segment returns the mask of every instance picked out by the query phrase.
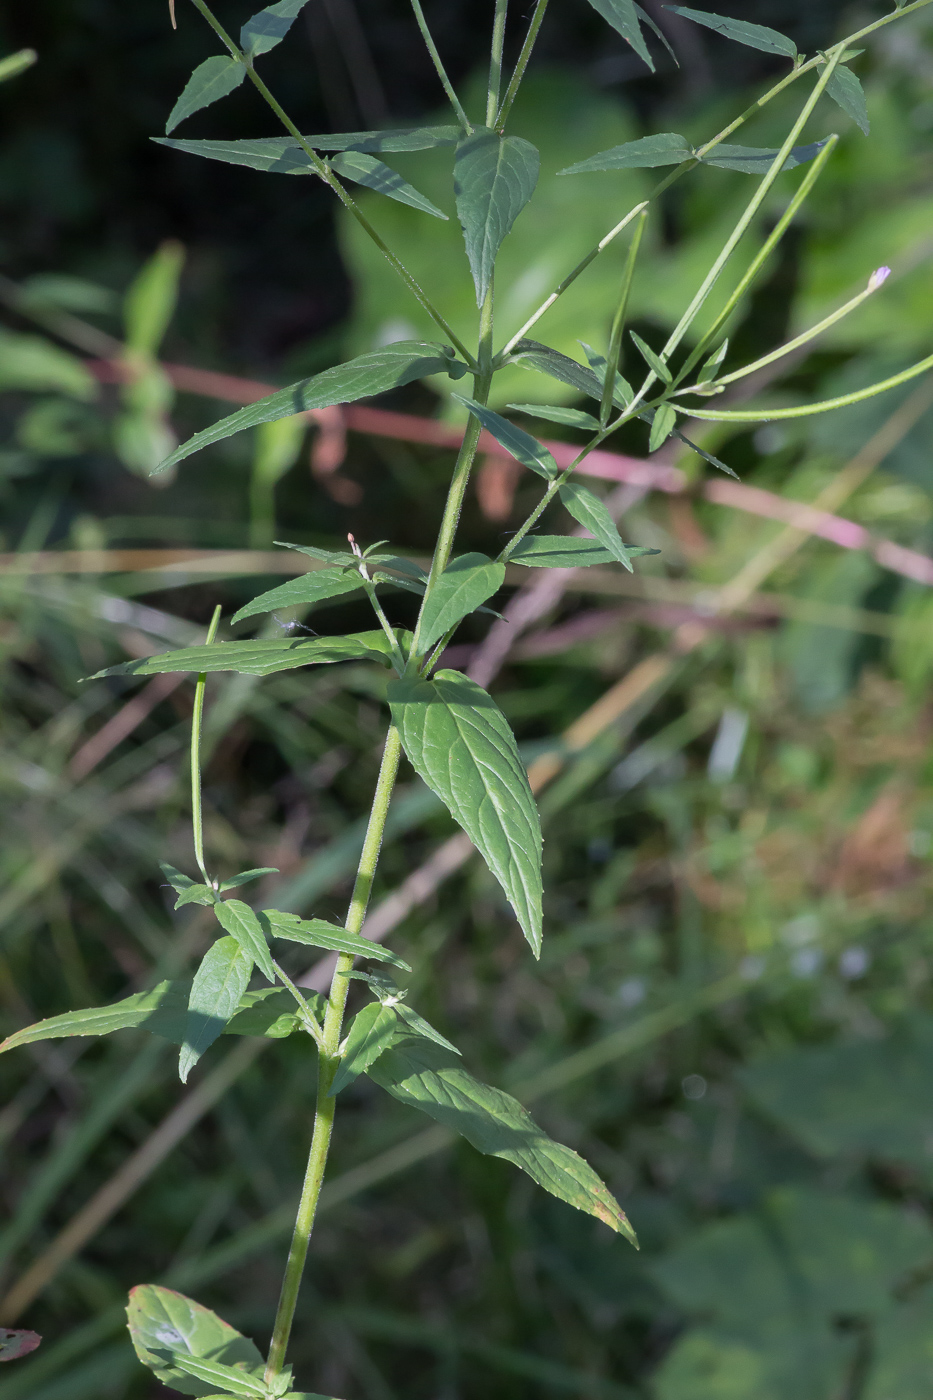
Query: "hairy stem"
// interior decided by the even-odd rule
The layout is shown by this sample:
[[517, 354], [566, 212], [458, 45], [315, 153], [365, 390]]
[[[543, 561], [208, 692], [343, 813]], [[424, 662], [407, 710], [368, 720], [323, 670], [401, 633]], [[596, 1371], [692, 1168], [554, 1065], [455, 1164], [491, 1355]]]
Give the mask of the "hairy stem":
[[[339, 1049], [349, 984], [347, 973], [353, 969], [353, 955], [340, 955], [332, 981], [323, 1030], [323, 1048], [319, 1054], [317, 1099], [312, 1140], [301, 1196], [280, 1295], [265, 1373], [265, 1383], [270, 1386], [283, 1368], [326, 1165], [337, 1101], [328, 1095], [339, 1061]], [[348, 932], [360, 934], [371, 893], [401, 751], [399, 731], [393, 726], [388, 730], [368, 825], [345, 926]]]
[[503, 130], [520, 86], [546, 12], [548, 0], [538, 0], [514, 71], [495, 121], [496, 130]]
[[[427, 599], [437, 580], [449, 563], [467, 485], [475, 458], [482, 425], [471, 415], [458, 454], [433, 557], [426, 589], [414, 634], [411, 651], [412, 661], [417, 661], [422, 618]], [[482, 405], [487, 402], [494, 369], [492, 350], [494, 283], [491, 279], [481, 310], [477, 363], [478, 370], [474, 377], [474, 400]]]
[[496, 0], [494, 20], [487, 96], [486, 125], [492, 127], [495, 121], [499, 101], [505, 30], [508, 5], [508, 0]]
[[465, 111], [456, 94], [429, 29], [419, 0], [411, 0], [412, 8], [423, 38], [441, 82], [461, 125], [466, 133], [471, 133], [473, 129]]
[[[196, 860], [206, 885], [213, 885], [207, 872], [204, 857], [202, 807], [201, 757], [200, 756], [203, 713], [206, 684], [206, 673], [200, 673], [197, 678], [191, 728], [190, 762], [192, 818], [193, 836]], [[221, 615], [221, 605], [216, 605], [205, 641], [206, 646], [214, 642]]]

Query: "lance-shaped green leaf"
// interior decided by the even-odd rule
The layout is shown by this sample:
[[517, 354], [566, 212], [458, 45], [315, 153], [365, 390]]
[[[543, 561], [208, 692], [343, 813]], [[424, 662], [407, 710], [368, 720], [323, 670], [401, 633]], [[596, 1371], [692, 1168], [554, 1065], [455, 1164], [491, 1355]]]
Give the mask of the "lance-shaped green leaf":
[[615, 556], [608, 550], [591, 540], [559, 535], [527, 535], [518, 542], [509, 558], [510, 563], [533, 567], [556, 568], [572, 568], [615, 563]]
[[393, 1007], [385, 1007], [377, 1000], [366, 1005], [353, 1019], [341, 1053], [340, 1062], [328, 1095], [334, 1096], [369, 1068], [375, 1061], [392, 1043], [398, 1033], [398, 1020]]
[[242, 950], [250, 956], [270, 982], [275, 983], [276, 976], [265, 934], [254, 911], [242, 901], [234, 899], [215, 903], [214, 911], [218, 921], [226, 932], [236, 939]]
[[656, 452], [671, 435], [677, 422], [676, 410], [668, 403], [663, 403], [655, 411], [650, 430], [649, 443], [649, 453]]
[[860, 80], [847, 66], [837, 65], [828, 82], [825, 90], [828, 96], [849, 116], [854, 120], [866, 136], [870, 133], [870, 125], [865, 94]]
[[[294, 175], [318, 175], [318, 171], [306, 150], [291, 137], [233, 140], [171, 140], [156, 138], [158, 143], [186, 153], [266, 172]], [[337, 174], [400, 202], [445, 220], [449, 217], [393, 169], [370, 154], [353, 149], [332, 156], [330, 163]]]
[[143, 1028], [178, 1044], [182, 1040], [190, 984], [186, 981], [163, 981], [151, 990], [135, 994], [111, 1005], [72, 1011], [37, 1022], [12, 1034], [0, 1044], [0, 1053], [43, 1040], [81, 1036], [100, 1036], [124, 1029]]
[[251, 616], [258, 615], [282, 607], [312, 604], [363, 589], [364, 581], [357, 567], [350, 568], [335, 565], [301, 575], [258, 596], [239, 609], [230, 621], [235, 624]]
[[603, 502], [587, 488], [572, 479], [559, 486], [560, 499], [571, 515], [592, 534], [597, 541], [632, 573], [632, 553], [622, 541], [612, 517]]
[[330, 151], [354, 150], [371, 153], [379, 152], [392, 153], [416, 151], [445, 146], [456, 146], [462, 135], [462, 129], [456, 125], [438, 125], [423, 127], [390, 129], [374, 131], [331, 133], [320, 135], [309, 135], [305, 139], [315, 150]]
[[446, 1051], [421, 1039], [403, 1042], [385, 1051], [368, 1070], [369, 1076], [400, 1101], [417, 1108], [465, 1138], [481, 1152], [507, 1159], [531, 1176], [542, 1187], [573, 1206], [598, 1218], [637, 1245], [636, 1237], [622, 1209], [592, 1168], [578, 1154], [548, 1137], [518, 1101], [507, 1094], [475, 1079]]
[[388, 963], [405, 970], [411, 970], [409, 964], [398, 955], [381, 945], [321, 919], [303, 920], [296, 914], [269, 909], [261, 912], [260, 921], [264, 923], [268, 936], [279, 938], [325, 950], [367, 958]]
[[532, 197], [538, 178], [540, 162], [536, 148], [522, 138], [502, 136], [486, 127], [479, 127], [458, 143], [455, 161], [454, 180], [457, 212], [464, 234], [467, 254], [475, 284], [477, 305], [482, 305], [491, 280], [498, 251], [518, 215]]
[[354, 401], [385, 392], [433, 374], [446, 373], [457, 379], [467, 372], [467, 366], [457, 360], [451, 348], [433, 342], [399, 341], [302, 380], [226, 417], [191, 438], [160, 464], [159, 471], [165, 471], [202, 448], [254, 426], [311, 410]]
[[[387, 664], [387, 643], [384, 633], [374, 631], [344, 637], [260, 639], [187, 648], [121, 664], [99, 673], [91, 679], [112, 675], [146, 676], [171, 672], [206, 672], [230, 671], [259, 676], [310, 664], [330, 664], [353, 659], [364, 659]], [[385, 648], [379, 646], [379, 636], [386, 642]]]
[[221, 1386], [225, 1395], [238, 1397], [242, 1400], [246, 1397], [255, 1397], [259, 1400], [268, 1395], [266, 1388], [261, 1380], [246, 1373], [212, 1360], [176, 1353], [173, 1357], [173, 1365], [187, 1375], [213, 1387]]
[[395, 1013], [405, 1029], [406, 1033], [413, 1034], [440, 1046], [459, 1057], [461, 1053], [457, 1047], [439, 1032], [427, 1021], [416, 1012], [405, 1001], [400, 1001], [394, 1007]]
[[708, 28], [731, 40], [764, 52], [780, 54], [792, 59], [796, 58], [797, 50], [795, 43], [788, 37], [769, 27], [673, 4], [665, 4], [665, 8], [683, 17]]
[[730, 467], [685, 436], [680, 430], [675, 428], [672, 433], [686, 446], [704, 460], [718, 469], [738, 480], [738, 474]]
[[334, 154], [330, 159], [330, 164], [336, 173], [376, 192], [445, 221], [449, 217], [412, 185], [390, 167], [372, 155], [353, 151]]
[[657, 354], [635, 331], [631, 329], [630, 336], [644, 359], [654, 373], [667, 384], [672, 384], [672, 375], [669, 367]]
[[[745, 173], [763, 175], [767, 173], [779, 153], [778, 148], [759, 148], [722, 144], [713, 148], [703, 159], [702, 163]], [[781, 168], [783, 172], [792, 169], [815, 158], [827, 143], [823, 140], [793, 148]]]
[[194, 903], [201, 905], [214, 904], [216, 897], [215, 891], [200, 881], [195, 881], [167, 863], [160, 862], [160, 869], [177, 895], [175, 906], [176, 910], [183, 905]]
[[563, 425], [589, 431], [598, 431], [600, 426], [599, 421], [595, 416], [580, 410], [557, 405], [541, 405], [530, 403], [513, 403], [508, 405], [509, 409]]
[[654, 168], [667, 165], [676, 165], [696, 158], [692, 147], [683, 136], [675, 133], [659, 133], [604, 150], [557, 173], [564, 175], [634, 168]]
[[42, 1338], [38, 1333], [24, 1329], [9, 1329], [0, 1327], [0, 1362], [6, 1362], [14, 1360], [26, 1355], [33, 1351], [41, 1344]]
[[235, 937], [228, 935], [219, 939], [208, 949], [195, 975], [189, 996], [184, 1038], [179, 1059], [179, 1077], [184, 1084], [192, 1068], [222, 1032], [235, 1013], [248, 984], [254, 961], [252, 954], [245, 951]]
[[[281, 987], [268, 987], [244, 993], [236, 1012], [225, 1029], [224, 1034], [274, 1038], [285, 1038], [300, 1025], [298, 1010], [291, 991]], [[302, 994], [312, 1014], [321, 1022], [326, 1008], [326, 998], [315, 992], [302, 990]]]
[[307, 0], [276, 0], [276, 2], [254, 15], [242, 25], [240, 32], [240, 46], [250, 59], [269, 51], [282, 41]]
[[263, 1358], [255, 1344], [238, 1332], [209, 1309], [173, 1290], [156, 1285], [142, 1285], [131, 1290], [127, 1311], [128, 1327], [136, 1354], [161, 1382], [187, 1395], [204, 1396], [205, 1386], [177, 1364], [180, 1359], [205, 1359], [234, 1368], [245, 1377], [262, 1377]]
[[467, 834], [502, 887], [535, 954], [539, 956], [542, 933], [541, 829], [538, 813], [516, 742], [506, 719], [485, 690], [455, 671], [441, 670], [432, 680], [400, 679], [389, 684], [387, 697], [405, 751], [417, 772], [442, 801]]
[[195, 69], [169, 115], [165, 129], [168, 134], [190, 115], [224, 97], [237, 88], [246, 78], [246, 67], [237, 59], [227, 55], [209, 57]]
[[629, 44], [653, 73], [654, 66], [639, 25], [637, 8], [632, 0], [589, 0], [592, 6]]
[[240, 887], [244, 884], [270, 873], [279, 873], [278, 868], [268, 867], [260, 867], [241, 872], [220, 884], [220, 891], [225, 892], [231, 889]]
[[463, 618], [472, 612], [499, 590], [505, 579], [505, 566], [480, 553], [471, 553], [454, 560], [437, 579], [427, 598], [422, 612], [420, 646], [426, 652]]
[[603, 380], [591, 370], [561, 352], [537, 342], [525, 339], [519, 342], [509, 361], [549, 376], [578, 390], [598, 400], [602, 398]]
[[489, 408], [463, 396], [452, 394], [453, 398], [465, 405], [469, 410], [503, 447], [522, 464], [547, 480], [551, 480], [560, 473], [551, 452], [529, 434]]

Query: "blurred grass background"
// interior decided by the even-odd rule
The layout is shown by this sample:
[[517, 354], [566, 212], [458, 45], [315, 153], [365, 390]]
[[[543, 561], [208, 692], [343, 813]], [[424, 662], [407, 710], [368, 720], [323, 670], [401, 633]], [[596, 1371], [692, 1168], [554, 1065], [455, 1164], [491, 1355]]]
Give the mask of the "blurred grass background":
[[[492, 687], [532, 762], [607, 693], [616, 697], [608, 725], [592, 725], [544, 793], [547, 940], [535, 966], [493, 884], [476, 862], [461, 866], [403, 918], [392, 942], [416, 967], [410, 995], [484, 1078], [516, 1091], [553, 1133], [586, 1154], [620, 1197], [641, 1236], [640, 1254], [467, 1146], [450, 1148], [367, 1084], [344, 1094], [326, 1208], [315, 1236], [293, 1352], [303, 1387], [356, 1400], [554, 1395], [682, 1400], [926, 1400], [933, 1395], [933, 1173], [931, 947], [933, 596], [915, 559], [933, 548], [933, 417], [921, 386], [836, 416], [704, 438], [744, 481], [791, 502], [829, 501], [852, 525], [849, 549], [707, 498], [696, 458], [677, 458], [687, 489], [618, 496], [625, 539], [660, 549], [630, 581], [594, 572], [548, 604], [510, 652]], [[428, 552], [452, 461], [450, 451], [351, 432], [337, 472], [308, 471], [316, 434], [228, 440], [153, 487], [146, 463], [223, 411], [217, 401], [171, 390], [157, 360], [285, 383], [419, 321], [319, 188], [193, 160], [149, 143], [210, 39], [185, 8], [173, 35], [163, 5], [11, 0], [0, 19], [0, 51], [35, 46], [39, 65], [0, 91], [0, 479], [3, 554], [0, 560], [0, 1015], [5, 1032], [59, 1011], [119, 997], [183, 966], [209, 936], [198, 908], [171, 915], [156, 861], [192, 867], [185, 770], [191, 684], [81, 683], [103, 665], [200, 637], [216, 601], [228, 612], [277, 578], [259, 553], [167, 574], [100, 550], [265, 548], [277, 537], [328, 546], [346, 534]], [[219, 1041], [182, 1094], [167, 1045], [131, 1037], [37, 1045], [2, 1059], [2, 1291], [33, 1279], [21, 1323], [44, 1333], [43, 1349], [0, 1375], [0, 1400], [146, 1400], [164, 1392], [138, 1366], [122, 1331], [126, 1288], [143, 1280], [174, 1283], [265, 1343], [308, 1138], [314, 1081], [304, 1043]], [[860, 60], [873, 126], [870, 141], [829, 105], [816, 123], [843, 136], [839, 150], [732, 337], [736, 363], [808, 324], [890, 263], [886, 290], [766, 390], [773, 402], [831, 395], [929, 352], [933, 298], [933, 24], [923, 15], [885, 30]], [[274, 865], [262, 901], [334, 918], [344, 906], [385, 725], [381, 677], [349, 665], [270, 678], [212, 677], [207, 724], [206, 835], [217, 870]], [[707, 136], [773, 71], [768, 56], [726, 45], [651, 6], [680, 59], [649, 77], [583, 3], [556, 5], [515, 123], [542, 147], [542, 192], [504, 246], [504, 319], [514, 325], [646, 185], [641, 172], [553, 181], [561, 164], [652, 129]], [[307, 131], [418, 121], [436, 113], [436, 84], [401, 0], [317, 0], [268, 64], [270, 81]], [[649, 341], [665, 331], [750, 187], [746, 177], [711, 169], [671, 190], [648, 239], [634, 314]], [[396, 802], [376, 902], [422, 866], [452, 829], [407, 771]], [[561, 348], [604, 343], [622, 252], [590, 270], [540, 333]], [[464, 515], [463, 548], [489, 548], [522, 518], [536, 488], [486, 464]], [[458, 229], [370, 199], [368, 209], [430, 285], [450, 277]], [[864, 8], [757, 0], [741, 16], [784, 29], [809, 51], [856, 27]], [[437, 0], [429, 17], [458, 81], [468, 86], [483, 52], [489, 8]], [[245, 90], [193, 120], [185, 136], [273, 134], [268, 117]], [[431, 388], [418, 385], [386, 401], [394, 410], [452, 418]], [[85, 360], [134, 353], [134, 385], [100, 384]], [[338, 603], [312, 620], [323, 631], [367, 626], [365, 609]], [[444, 171], [429, 157], [403, 171], [444, 206]], [[78, 551], [84, 572], [36, 569], [24, 556]], [[464, 275], [445, 300], [460, 329], [472, 296]], [[769, 108], [747, 139], [772, 142], [787, 113]], [[503, 403], [548, 391], [527, 374], [503, 387]], [[470, 665], [484, 629], [461, 632], [452, 662]], [[737, 608], [713, 617], [715, 591], [739, 579]], [[635, 428], [618, 449], [645, 455]]]

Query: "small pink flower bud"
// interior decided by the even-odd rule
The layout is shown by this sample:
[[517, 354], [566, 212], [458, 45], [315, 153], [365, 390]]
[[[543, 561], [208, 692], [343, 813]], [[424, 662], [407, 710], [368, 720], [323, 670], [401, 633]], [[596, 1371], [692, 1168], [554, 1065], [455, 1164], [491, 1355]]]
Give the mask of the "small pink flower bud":
[[868, 290], [872, 292], [878, 289], [884, 282], [890, 274], [891, 270], [889, 266], [881, 266], [872, 273], [868, 283]]

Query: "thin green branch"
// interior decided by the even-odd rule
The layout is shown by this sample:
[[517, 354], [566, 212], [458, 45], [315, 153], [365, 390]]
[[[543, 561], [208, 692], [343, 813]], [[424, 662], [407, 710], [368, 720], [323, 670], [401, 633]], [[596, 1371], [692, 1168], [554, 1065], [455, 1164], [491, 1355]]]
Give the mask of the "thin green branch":
[[411, 0], [412, 8], [424, 41], [441, 82], [462, 127], [467, 134], [471, 133], [473, 128], [462, 105], [459, 100], [447, 73], [424, 16], [420, 0]]
[[[201, 735], [206, 684], [206, 673], [200, 673], [197, 678], [192, 718], [190, 752], [191, 797], [193, 836], [196, 860], [205, 883], [213, 888], [213, 883], [206, 869], [204, 854], [202, 810], [201, 749]], [[221, 615], [221, 605], [216, 605], [204, 644], [211, 645], [215, 639]]]
[[253, 66], [215, 18], [204, 0], [192, 0], [193, 4], [216, 32], [230, 53], [243, 64], [252, 83], [289, 133], [309, 157], [317, 174], [331, 189], [377, 247], [425, 311], [442, 331], [470, 367], [474, 368], [473, 358], [453, 329], [413, 276], [380, 236], [333, 172], [329, 164], [314, 150], [257, 73]]
[[277, 962], [273, 959], [272, 964], [278, 977], [286, 988], [292, 995], [297, 1004], [299, 1020], [314, 1040], [319, 1050], [324, 1050], [325, 1046], [321, 1027], [310, 1010], [300, 990], [288, 976]]
[[761, 422], [799, 418], [847, 407], [878, 395], [913, 379], [933, 368], [933, 354], [897, 374], [859, 390], [832, 399], [787, 408], [735, 410], [711, 410], [674, 405], [678, 411], [692, 418], [730, 423]]
[[495, 119], [495, 128], [501, 132], [505, 126], [516, 96], [522, 81], [547, 9], [548, 0], [538, 0], [533, 14], [525, 40], [501, 105]]
[[834, 134], [828, 138], [823, 148], [807, 168], [805, 176], [781, 217], [750, 264], [724, 306], [708, 329], [702, 336], [679, 372], [678, 379], [682, 380], [706, 352], [775, 248], [779, 244], [791, 222], [808, 197], [840, 138]]
[[646, 210], [642, 210], [631, 241], [624, 271], [619, 301], [612, 329], [599, 417], [601, 427], [605, 427], [611, 415], [616, 377], [620, 360], [622, 342], [628, 305], [639, 248], [647, 216]]
[[[276, 1315], [264, 1380], [270, 1391], [283, 1369], [326, 1165], [335, 1114], [336, 1098], [328, 1095], [339, 1061], [339, 1050], [349, 982], [347, 975], [355, 962], [351, 955], [340, 955], [334, 975], [323, 1030], [323, 1044], [318, 1057], [318, 1088], [312, 1143]], [[358, 935], [362, 930], [383, 838], [388, 811], [401, 753], [401, 740], [394, 725], [388, 732], [346, 923], [347, 931]]]
[[489, 128], [494, 125], [499, 101], [503, 56], [504, 41], [508, 4], [508, 0], [496, 0], [493, 28], [487, 97], [486, 124]]
[[648, 201], [644, 201], [630, 210], [576, 266], [524, 324], [510, 339], [496, 357], [493, 368], [499, 368], [506, 357], [517, 344], [578, 277], [633, 219], [648, 207]]
[[[707, 275], [677, 325], [671, 333], [661, 351], [660, 357], [665, 363], [684, 337], [718, 281], [739, 243], [744, 236], [777, 178], [839, 62], [843, 50], [840, 46], [824, 69], [786, 138]], [[635, 408], [640, 404], [658, 376], [650, 369], [630, 408]]]

